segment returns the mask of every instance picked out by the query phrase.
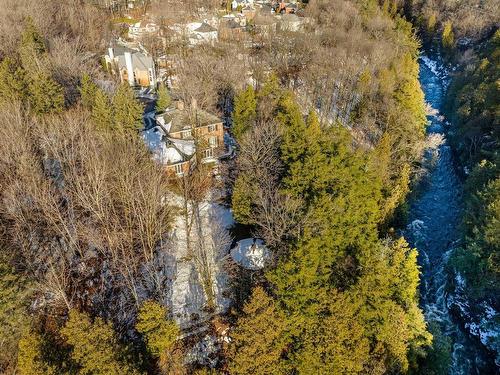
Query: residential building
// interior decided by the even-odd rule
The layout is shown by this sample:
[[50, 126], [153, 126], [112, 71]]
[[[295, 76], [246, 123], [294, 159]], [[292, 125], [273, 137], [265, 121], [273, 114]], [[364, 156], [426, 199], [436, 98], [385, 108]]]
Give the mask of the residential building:
[[108, 48], [108, 52], [104, 57], [108, 70], [115, 74], [119, 74], [121, 82], [128, 82], [131, 86], [152, 87], [156, 87], [157, 81], [155, 66], [153, 59], [143, 51], [135, 50], [119, 44], [117, 44]]
[[243, 41], [249, 38], [249, 34], [247, 33], [246, 22], [245, 18], [236, 17], [233, 15], [222, 17], [219, 28], [219, 39], [223, 41], [228, 41], [232, 40], [237, 41]]
[[182, 176], [187, 174], [197, 162], [218, 164], [218, 157], [224, 149], [224, 129], [221, 119], [205, 111], [194, 108], [186, 111], [182, 102], [178, 102], [177, 108], [168, 110], [164, 113], [156, 116], [156, 126], [143, 132], [144, 139], [153, 154], [154, 159], [165, 166], [167, 173], [173, 176]]
[[145, 19], [129, 26], [128, 33], [129, 38], [133, 39], [137, 39], [142, 37], [146, 35], [151, 35], [159, 33], [159, 26], [154, 22], [150, 20]]

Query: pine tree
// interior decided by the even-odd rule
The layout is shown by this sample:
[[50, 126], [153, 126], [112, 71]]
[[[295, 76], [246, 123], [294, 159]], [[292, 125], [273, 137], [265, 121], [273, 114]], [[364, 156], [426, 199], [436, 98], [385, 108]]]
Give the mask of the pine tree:
[[257, 110], [259, 119], [263, 121], [269, 121], [275, 116], [275, 112], [280, 100], [281, 96], [283, 95], [283, 91], [280, 85], [278, 77], [275, 73], [271, 73], [267, 78], [263, 85], [256, 95], [257, 101]]
[[241, 172], [235, 182], [233, 190], [232, 199], [232, 208], [234, 216], [237, 221], [242, 224], [254, 224], [254, 220], [252, 216], [253, 205], [252, 205], [254, 193], [254, 184], [250, 180], [245, 172]]
[[306, 126], [300, 108], [296, 102], [292, 92], [287, 92], [280, 100], [277, 112], [276, 119], [283, 131], [283, 140], [281, 148], [281, 157], [285, 165], [290, 165], [298, 160], [303, 160], [307, 147], [307, 140], [305, 136]]
[[112, 103], [113, 109], [113, 116], [114, 128], [117, 130], [127, 132], [136, 132], [143, 127], [143, 107], [134, 97], [133, 91], [127, 83], [123, 83], [118, 88], [113, 97]]
[[23, 68], [31, 72], [39, 71], [39, 60], [46, 54], [47, 50], [44, 39], [35, 26], [32, 18], [28, 17], [26, 20], [26, 24], [25, 29], [21, 36], [21, 42], [19, 52]]
[[42, 71], [39, 71], [30, 76], [30, 81], [28, 85], [29, 97], [29, 102], [34, 113], [41, 114], [54, 113], [62, 111], [64, 106], [64, 95], [63, 88], [46, 73]]
[[13, 269], [9, 266], [7, 262], [0, 260], [0, 322], [3, 322], [0, 326], [0, 341], [3, 350], [0, 353], [0, 369], [6, 367], [15, 358], [17, 345], [22, 334], [29, 326], [31, 320], [27, 311], [32, 293], [32, 287], [28, 280], [21, 275], [15, 273]]
[[[370, 341], [373, 348], [377, 348], [378, 355], [372, 354], [373, 360], [377, 357], [391, 372], [395, 369], [405, 372], [408, 368], [408, 353], [419, 349], [430, 344], [432, 337], [426, 328], [426, 324], [422, 313], [418, 307], [417, 294], [417, 288], [419, 280], [419, 272], [416, 260], [417, 252], [408, 248], [404, 240], [391, 242], [374, 246], [371, 256], [363, 260], [361, 266], [365, 271], [356, 284], [350, 291], [351, 297], [359, 302], [358, 315], [365, 328], [365, 335]], [[394, 335], [396, 329], [398, 334]]]
[[167, 88], [164, 84], [161, 84], [158, 89], [158, 98], [156, 104], [156, 112], [160, 113], [163, 112], [171, 105], [172, 101], [170, 94]]
[[261, 286], [255, 288], [250, 299], [243, 308], [243, 315], [239, 318], [232, 335], [232, 341], [229, 350], [228, 367], [232, 375], [245, 375], [249, 374], [260, 375], [287, 374], [286, 367], [282, 357], [289, 343], [285, 333], [287, 324], [284, 316], [271, 298], [267, 294]]
[[432, 34], [435, 30], [437, 19], [436, 12], [432, 12], [429, 17], [427, 21], [426, 29], [429, 34]]
[[356, 315], [359, 305], [345, 293], [341, 293], [335, 290], [331, 290], [324, 301], [322, 311], [305, 326], [300, 336], [300, 348], [294, 360], [297, 373], [302, 374], [359, 374], [363, 372], [365, 365], [368, 361], [370, 353], [369, 341], [365, 336], [364, 328]]
[[27, 331], [19, 341], [17, 367], [20, 375], [56, 375], [57, 373], [55, 368], [46, 363], [44, 356], [44, 345], [45, 345], [43, 337], [39, 333]]
[[165, 307], [154, 301], [145, 301], [142, 305], [139, 311], [136, 326], [137, 331], [142, 334], [148, 350], [153, 357], [161, 357], [166, 355], [168, 351], [172, 349], [180, 333], [179, 327], [172, 321], [167, 319], [167, 311]]
[[321, 130], [315, 114], [310, 113], [307, 127], [298, 109], [288, 96], [279, 106], [278, 121], [283, 127], [281, 154], [285, 167], [284, 188], [288, 193], [298, 197], [305, 197], [307, 217], [302, 236], [291, 250], [288, 258], [280, 262], [276, 268], [268, 274], [268, 278], [276, 287], [278, 296], [291, 315], [312, 316], [316, 313], [316, 308], [331, 286], [343, 287], [347, 285], [334, 285], [335, 277], [347, 272], [336, 268], [337, 262], [344, 262], [346, 256], [355, 258], [364, 256], [363, 249], [370, 246], [377, 238], [378, 203], [380, 199], [380, 186], [372, 174], [366, 168], [366, 159], [350, 150], [350, 139], [346, 131], [340, 128], [332, 127]]
[[93, 100], [92, 112], [91, 117], [94, 124], [98, 129], [103, 130], [112, 130], [114, 126], [112, 109], [111, 107], [111, 103], [107, 94], [100, 89], [97, 89], [95, 96]]
[[[283, 141], [281, 149], [287, 166], [288, 171], [283, 180], [287, 192], [299, 197], [303, 197], [307, 202], [313, 199], [317, 194], [325, 189], [325, 173], [327, 173], [328, 163], [326, 159], [326, 153], [323, 152], [321, 143], [323, 135], [316, 113], [311, 111], [307, 119], [307, 123], [303, 127], [303, 121], [292, 122], [285, 126]], [[303, 149], [301, 154], [293, 151], [301, 151], [296, 149], [297, 145], [302, 145]]]
[[66, 339], [67, 343], [72, 346], [72, 359], [81, 366], [79, 374], [86, 375], [115, 375], [138, 374], [127, 362], [126, 354], [124, 350], [120, 345], [111, 325], [105, 322], [100, 318], [96, 318], [93, 323], [86, 314], [73, 310], [69, 314], [69, 318], [61, 332]]
[[93, 109], [94, 104], [99, 87], [94, 83], [92, 79], [89, 75], [85, 73], [82, 77], [80, 85], [80, 89], [81, 101], [83, 106], [88, 109]]
[[454, 35], [452, 23], [451, 21], [446, 21], [444, 24], [442, 34], [442, 39], [441, 37], [443, 47], [446, 48], [452, 48], [454, 45]]
[[10, 58], [6, 57], [0, 64], [0, 98], [7, 100], [11, 100], [15, 98], [22, 101], [27, 99], [27, 89], [26, 74], [24, 70], [20, 67]]
[[235, 99], [234, 111], [232, 116], [233, 122], [232, 132], [237, 141], [241, 141], [243, 136], [253, 125], [256, 119], [257, 104], [255, 94], [253, 87], [250, 84], [246, 89], [238, 94]]

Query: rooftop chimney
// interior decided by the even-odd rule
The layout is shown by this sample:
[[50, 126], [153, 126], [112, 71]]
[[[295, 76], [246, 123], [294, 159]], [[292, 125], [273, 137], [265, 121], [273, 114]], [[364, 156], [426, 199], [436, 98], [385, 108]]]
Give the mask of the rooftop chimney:
[[112, 63], [115, 57], [114, 55], [114, 51], [113, 47], [109, 47], [108, 50], [108, 54], [111, 61]]

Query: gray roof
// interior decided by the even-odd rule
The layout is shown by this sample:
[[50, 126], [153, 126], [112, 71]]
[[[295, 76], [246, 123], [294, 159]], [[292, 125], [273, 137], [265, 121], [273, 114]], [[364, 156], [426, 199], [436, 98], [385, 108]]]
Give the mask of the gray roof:
[[198, 28], [193, 31], [198, 32], [203, 32], [201, 33], [210, 32], [214, 32], [218, 30], [214, 28], [207, 23], [205, 22], [203, 22]]
[[[151, 57], [144, 54], [143, 53], [130, 50], [132, 55], [132, 59], [133, 67], [142, 70], [146, 70], [154, 68], [153, 60]], [[118, 66], [121, 70], [121, 68], [126, 68], [125, 58], [124, 54], [117, 56], [118, 60]]]
[[173, 133], [185, 130], [191, 129], [193, 122], [196, 122], [196, 126], [198, 127], [221, 123], [223, 121], [216, 116], [202, 110], [198, 109], [196, 112], [196, 116], [194, 120], [189, 118], [189, 110], [183, 110], [175, 109], [163, 114], [166, 125], [171, 121], [171, 125], [168, 133]]
[[242, 28], [242, 26], [238, 22], [233, 19], [228, 19], [228, 20], [224, 22], [223, 26], [227, 28], [233, 29]]

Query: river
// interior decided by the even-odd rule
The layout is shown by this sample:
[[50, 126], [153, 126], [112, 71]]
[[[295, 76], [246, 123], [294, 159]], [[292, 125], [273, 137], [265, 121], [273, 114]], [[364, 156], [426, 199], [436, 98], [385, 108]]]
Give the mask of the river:
[[419, 263], [421, 267], [421, 304], [427, 321], [435, 321], [439, 323], [443, 331], [453, 341], [449, 374], [456, 375], [494, 374], [496, 370], [491, 360], [477, 339], [468, 335], [462, 328], [462, 324], [452, 316], [447, 306], [448, 293], [446, 263], [453, 249], [460, 245], [461, 234], [460, 225], [462, 214], [462, 183], [456, 171], [451, 150], [446, 141], [446, 132], [445, 121], [441, 114], [445, 91], [445, 83], [433, 67], [431, 59], [423, 58], [420, 64], [420, 80], [425, 96], [426, 101], [435, 111], [427, 117], [430, 122], [427, 131], [429, 135], [435, 133], [444, 137], [442, 144], [433, 152], [429, 152], [426, 157], [428, 164], [432, 165], [429, 174], [422, 183], [421, 191], [411, 203], [410, 208], [409, 223], [405, 231], [405, 235], [412, 246], [419, 250]]

